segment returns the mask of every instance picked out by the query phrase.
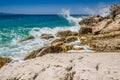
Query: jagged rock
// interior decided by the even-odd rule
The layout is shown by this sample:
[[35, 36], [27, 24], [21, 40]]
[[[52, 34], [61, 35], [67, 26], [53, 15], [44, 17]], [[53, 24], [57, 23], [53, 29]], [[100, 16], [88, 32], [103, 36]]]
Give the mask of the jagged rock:
[[58, 53], [62, 52], [62, 48], [58, 46], [47, 46], [49, 47], [44, 47], [39, 49], [32, 52], [27, 56], [23, 59], [25, 60], [30, 59], [42, 56], [47, 54], [54, 53]]
[[42, 34], [41, 37], [43, 39], [48, 39], [53, 38], [55, 37], [51, 34]]
[[59, 32], [55, 35], [57, 35], [57, 37], [62, 37], [73, 36], [77, 36], [79, 34], [77, 32], [73, 32], [69, 30], [65, 31]]
[[119, 80], [120, 78], [120, 55], [119, 53], [113, 54], [112, 53], [108, 54], [104, 53], [100, 54], [101, 53], [96, 54], [84, 53], [79, 54], [75, 53], [70, 53], [72, 54], [50, 54], [40, 57], [34, 59], [21, 62], [13, 63], [3, 67], [0, 70], [0, 79], [3, 80], [111, 80], [111, 79], [115, 80]]
[[50, 45], [52, 46], [60, 46], [64, 44], [65, 43], [61, 41], [59, 42], [55, 42]]
[[70, 36], [68, 37], [67, 37], [65, 42], [70, 43], [68, 42], [73, 42], [77, 40], [77, 37], [75, 36]]
[[97, 26], [92, 27], [92, 33], [95, 34], [100, 34], [102, 30], [106, 28], [106, 26], [107, 28], [109, 24], [112, 23], [112, 19], [107, 19], [105, 20], [104, 20], [100, 22], [97, 24], [95, 25]]
[[20, 42], [22, 42], [34, 39], [36, 37], [32, 36], [30, 36], [24, 39], [19, 41]]
[[[97, 21], [95, 19], [96, 17], [95, 16], [88, 18], [83, 19], [80, 23], [81, 26], [80, 33], [83, 33], [83, 36], [82, 34], [78, 34], [80, 35], [81, 43], [82, 44], [91, 46], [92, 48], [93, 49], [97, 51], [110, 51], [108, 52], [115, 51], [120, 51], [119, 49], [120, 44], [119, 39], [120, 41], [120, 5], [113, 5], [112, 7], [111, 5], [110, 11], [111, 9], [111, 14], [107, 15], [109, 16], [103, 17], [104, 18], [97, 16], [99, 17]], [[86, 33], [91, 33], [92, 31], [92, 34], [88, 34]]]
[[115, 4], [110, 7], [111, 15], [111, 17], [114, 21], [116, 16], [116, 15], [120, 14], [120, 5]]
[[115, 38], [117, 38], [115, 39], [120, 38], [120, 31], [113, 31], [115, 32], [111, 32], [106, 34], [102, 34], [96, 35], [92, 37], [94, 40], [98, 39], [99, 40], [108, 39]]
[[91, 18], [86, 18], [80, 21], [80, 23], [79, 23], [81, 27], [79, 31], [80, 34], [83, 34], [92, 33], [92, 27], [96, 25], [97, 25], [97, 23], [101, 21], [103, 18], [101, 16], [97, 15], [98, 16], [89, 17]]
[[7, 63], [11, 62], [13, 60], [9, 58], [6, 58], [0, 57], [0, 69], [2, 67]]
[[114, 39], [109, 39], [97, 40], [93, 40], [89, 43], [90, 47], [91, 47], [96, 51], [101, 52], [105, 51], [110, 52], [115, 52], [120, 51], [120, 39], [116, 39], [112, 38]]
[[69, 50], [73, 49], [73, 45], [68, 44], [64, 44], [59, 47], [61, 47], [63, 52], [67, 52]]
[[108, 33], [116, 31], [120, 31], [120, 19], [115, 21], [114, 21], [111, 23], [105, 28], [100, 31], [101, 34]]
[[65, 43], [65, 38], [61, 38], [60, 39], [56, 39], [50, 43], [52, 44], [50, 45], [55, 45], [61, 43]]

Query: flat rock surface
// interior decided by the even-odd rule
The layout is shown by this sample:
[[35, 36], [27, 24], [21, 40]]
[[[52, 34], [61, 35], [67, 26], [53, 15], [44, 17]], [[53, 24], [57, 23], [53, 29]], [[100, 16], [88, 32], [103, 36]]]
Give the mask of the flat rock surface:
[[98, 53], [73, 53], [69, 54], [50, 54], [40, 57], [30, 60], [28, 60], [21, 62], [12, 63], [5, 66], [0, 69], [0, 80], [120, 80], [120, 54], [118, 53]]

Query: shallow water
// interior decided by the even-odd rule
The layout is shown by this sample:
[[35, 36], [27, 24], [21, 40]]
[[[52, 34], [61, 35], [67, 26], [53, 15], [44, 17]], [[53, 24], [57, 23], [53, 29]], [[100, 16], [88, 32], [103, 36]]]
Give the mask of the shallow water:
[[[26, 55], [32, 51], [44, 46], [46, 44], [48, 44], [55, 39], [43, 40], [45, 39], [40, 39], [40, 35], [45, 33], [48, 34], [52, 34], [54, 35], [59, 31], [69, 30], [74, 31], [78, 31], [80, 28], [79, 24], [78, 24], [81, 19], [86, 16], [82, 15], [74, 15], [70, 16], [70, 14], [66, 13], [68, 14], [62, 15], [1, 15], [0, 18], [0, 56], [4, 56], [9, 57], [15, 59], [21, 59]], [[19, 43], [20, 40], [25, 38], [32, 35], [36, 38], [34, 40], [30, 40], [25, 42]]]

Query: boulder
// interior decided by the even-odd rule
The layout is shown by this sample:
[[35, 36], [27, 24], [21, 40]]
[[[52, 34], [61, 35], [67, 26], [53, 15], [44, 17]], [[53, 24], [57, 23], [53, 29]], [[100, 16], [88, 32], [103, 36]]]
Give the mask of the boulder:
[[47, 40], [51, 38], [53, 38], [55, 37], [51, 34], [42, 34], [41, 37], [43, 39], [47, 39]]
[[62, 48], [62, 52], [67, 52], [69, 50], [73, 49], [73, 45], [68, 44], [64, 44], [60, 46]]
[[11, 62], [13, 60], [9, 58], [6, 58], [0, 57], [0, 68], [4, 66], [6, 64]]
[[52, 46], [58, 44], [64, 43], [65, 42], [65, 38], [59, 38], [61, 39], [56, 39], [53, 41], [51, 43]]
[[100, 31], [101, 34], [113, 32], [118, 31], [120, 31], [120, 19], [115, 21], [114, 21], [111, 23], [105, 28]]
[[94, 49], [96, 51], [101, 52], [105, 51], [104, 52], [108, 51], [106, 52], [115, 52], [119, 51], [120, 53], [120, 39], [116, 39], [113, 38], [111, 39], [96, 40], [92, 40], [89, 44], [90, 48], [91, 46], [93, 50]]
[[22, 42], [34, 39], [36, 37], [32, 36], [30, 36], [24, 39], [19, 41], [20, 42]]
[[65, 42], [67, 43], [76, 41], [77, 39], [77, 37], [75, 36], [71, 36], [67, 37]]
[[106, 19], [102, 21], [97, 24], [95, 25], [97, 26], [92, 27], [92, 33], [96, 35], [96, 34], [100, 34], [102, 30], [106, 28], [106, 26], [107, 28], [109, 24], [112, 23], [112, 19]]
[[64, 42], [60, 41], [59, 42], [55, 42], [50, 45], [52, 46], [60, 46], [64, 44]]
[[57, 33], [57, 35], [56, 33], [57, 37], [62, 37], [73, 36], [77, 36], [79, 34], [77, 32], [73, 32], [69, 30], [65, 30], [67, 31], [62, 31]]
[[58, 53], [62, 52], [62, 48], [58, 46], [47, 46], [49, 47], [44, 47], [39, 49], [32, 52], [27, 56], [23, 59], [25, 60], [30, 59], [42, 56], [47, 54], [54, 53]]
[[86, 18], [80, 21], [80, 23], [79, 23], [81, 27], [79, 31], [80, 34], [83, 34], [92, 33], [92, 27], [96, 25], [97, 25], [98, 22], [102, 21], [103, 18], [101, 16], [97, 15], [92, 17]]

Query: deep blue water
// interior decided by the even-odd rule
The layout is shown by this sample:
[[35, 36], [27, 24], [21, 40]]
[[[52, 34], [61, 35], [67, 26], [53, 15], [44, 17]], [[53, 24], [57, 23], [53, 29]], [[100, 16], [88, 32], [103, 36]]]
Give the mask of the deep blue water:
[[50, 27], [53, 28], [51, 27], [62, 26], [69, 26], [70, 25], [68, 21], [64, 18], [62, 16], [54, 15], [1, 15], [0, 18], [0, 28], [4, 28], [7, 27], [5, 28], [12, 27]]

